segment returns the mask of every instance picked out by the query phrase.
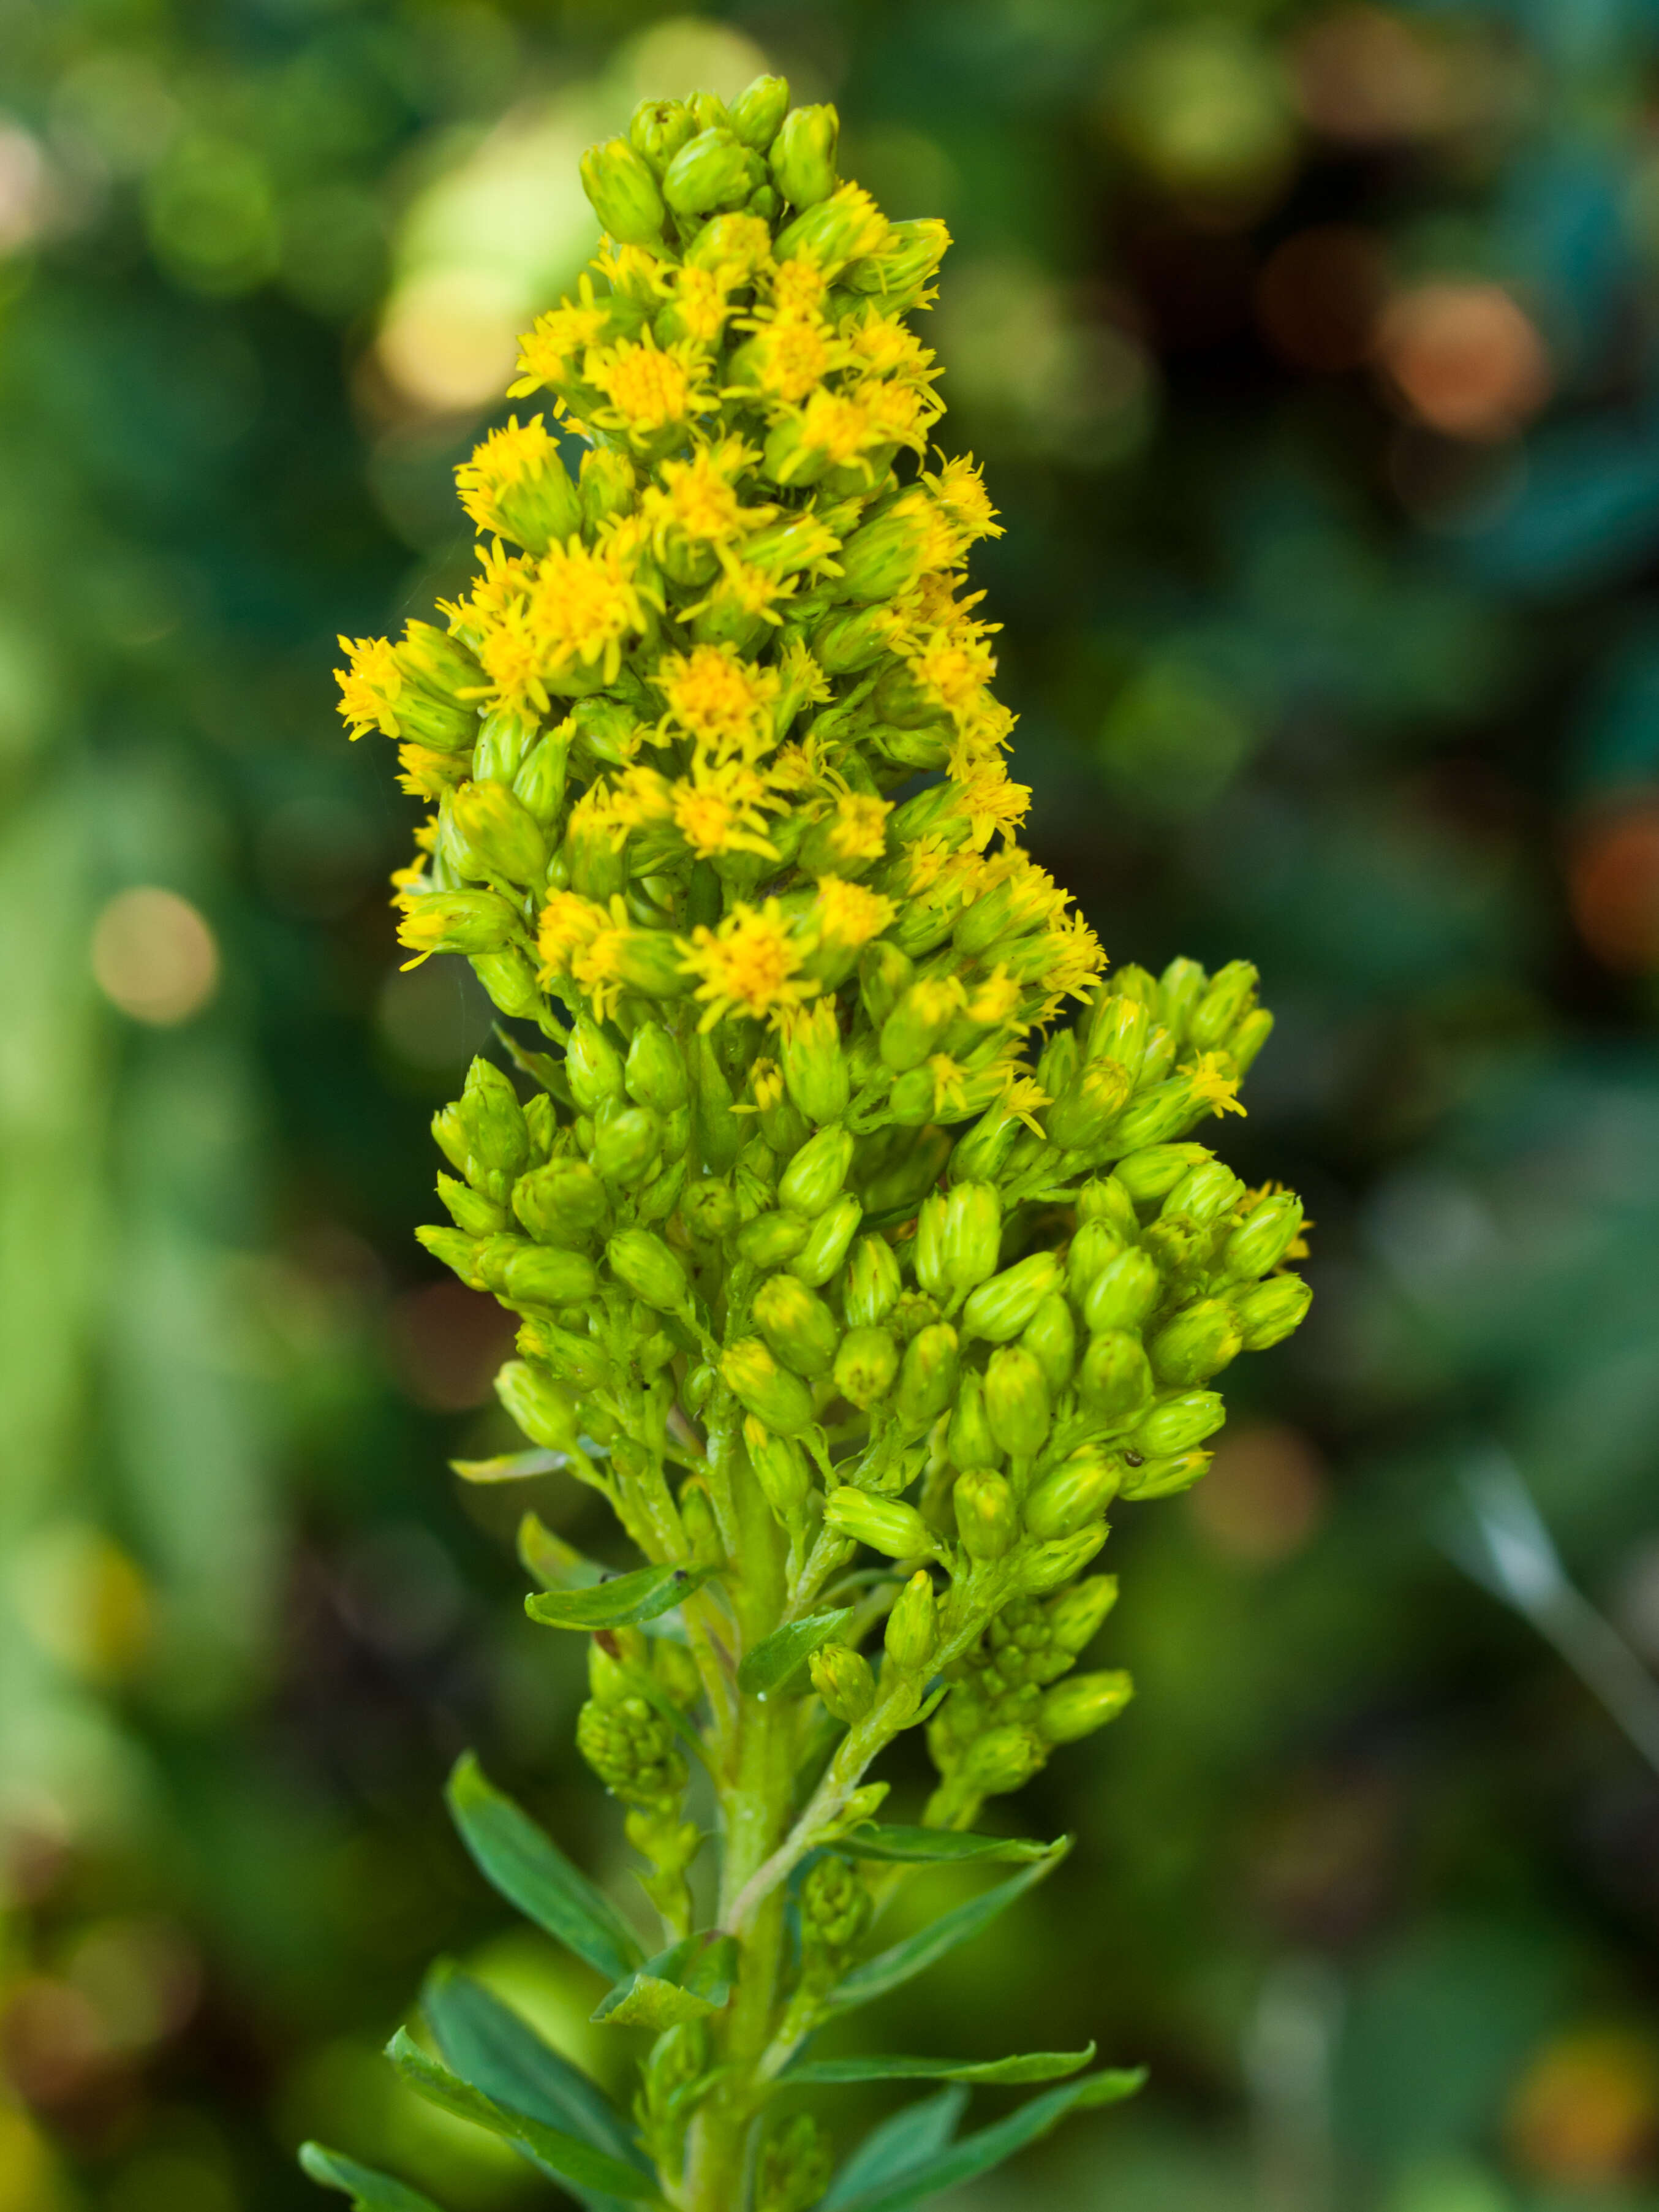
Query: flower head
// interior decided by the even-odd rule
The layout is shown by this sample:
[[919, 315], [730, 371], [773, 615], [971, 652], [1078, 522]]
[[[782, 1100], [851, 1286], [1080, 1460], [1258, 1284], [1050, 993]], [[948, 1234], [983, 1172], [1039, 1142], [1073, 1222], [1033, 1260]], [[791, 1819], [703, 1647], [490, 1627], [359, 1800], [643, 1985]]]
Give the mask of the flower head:
[[740, 903], [715, 930], [700, 927], [683, 950], [684, 969], [696, 979], [695, 997], [704, 1003], [698, 1027], [705, 1032], [732, 1013], [779, 1026], [790, 1010], [817, 990], [817, 983], [802, 975], [803, 950], [793, 935], [780, 902], [774, 897], [759, 908]]

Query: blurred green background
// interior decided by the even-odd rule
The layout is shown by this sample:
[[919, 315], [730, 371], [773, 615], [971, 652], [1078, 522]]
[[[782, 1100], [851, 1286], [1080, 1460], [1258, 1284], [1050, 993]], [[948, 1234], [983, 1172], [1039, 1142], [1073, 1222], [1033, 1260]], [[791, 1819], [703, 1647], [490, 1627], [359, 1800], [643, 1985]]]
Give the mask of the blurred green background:
[[[1121, 1518], [1124, 1599], [1102, 1645], [1140, 1693], [1112, 1734], [1057, 1760], [1017, 1817], [1080, 1847], [1021, 1911], [871, 2023], [894, 2048], [990, 2051], [1084, 2041], [1155, 2069], [1150, 2092], [958, 2202], [987, 2212], [1651, 2212], [1659, 2206], [1659, 1779], [1553, 1649], [1447, 1554], [1474, 1557], [1469, 1502], [1523, 1480], [1603, 1628], [1553, 1590], [1548, 1549], [1522, 1525], [1504, 1554], [1513, 1586], [1603, 1667], [1639, 1735], [1659, 1645], [1659, 22], [1655, 1], [785, 0], [691, 15], [609, 0], [7, 0], [0, 50], [0, 2212], [258, 2212], [317, 2202], [290, 2153], [313, 2130], [426, 2182], [461, 2212], [514, 2212], [537, 2188], [477, 2136], [401, 2100], [374, 2056], [437, 1948], [455, 1950], [601, 2069], [585, 1973], [506, 1924], [445, 1829], [441, 1777], [465, 1742], [623, 1885], [619, 1824], [568, 1747], [576, 1661], [522, 1621], [508, 1499], [460, 1493], [447, 1460], [493, 1448], [501, 1322], [413, 1246], [435, 1164], [425, 1124], [489, 1030], [478, 993], [451, 961], [400, 974], [384, 900], [410, 819], [385, 748], [348, 747], [332, 715], [333, 634], [395, 625], [468, 553], [447, 473], [495, 411], [517, 329], [569, 280], [593, 240], [575, 156], [643, 95], [737, 88], [764, 66], [843, 110], [845, 164], [897, 216], [943, 213], [957, 237], [935, 317], [952, 447], [982, 457], [1008, 532], [983, 557], [1038, 855], [1078, 893], [1116, 959], [1253, 957], [1281, 1020], [1229, 1157], [1304, 1188], [1316, 1221], [1310, 1325], [1250, 1373], [1217, 1469], [1190, 1500]], [[580, 1534], [580, 1508], [550, 1485], [531, 1502]]]

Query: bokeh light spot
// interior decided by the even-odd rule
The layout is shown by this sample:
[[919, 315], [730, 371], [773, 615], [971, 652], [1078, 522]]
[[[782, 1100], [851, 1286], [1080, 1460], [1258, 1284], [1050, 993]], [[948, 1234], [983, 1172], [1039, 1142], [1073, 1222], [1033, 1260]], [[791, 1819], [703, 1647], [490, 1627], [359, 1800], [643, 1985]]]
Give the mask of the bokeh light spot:
[[1582, 827], [1574, 840], [1568, 871], [1571, 908], [1581, 938], [1599, 961], [1618, 972], [1643, 973], [1659, 968], [1659, 799], [1599, 817]]
[[1507, 2117], [1507, 2132], [1512, 2149], [1522, 2164], [1548, 2180], [1577, 2187], [1604, 2187], [1627, 2176], [1645, 2160], [1659, 2135], [1659, 2051], [1647, 2037], [1616, 2027], [1572, 2029], [1540, 2051], [1516, 2085]]
[[137, 886], [118, 894], [107, 903], [96, 921], [92, 940], [92, 968], [97, 983], [113, 1005], [132, 1018], [160, 1027], [187, 1021], [208, 1005], [216, 992], [220, 975], [220, 955], [212, 929], [196, 907], [175, 892], [156, 886]]
[[1293, 49], [1293, 82], [1297, 105], [1304, 119], [1324, 137], [1358, 146], [1374, 146], [1425, 135], [1442, 125], [1451, 112], [1447, 58], [1429, 45], [1418, 27], [1381, 7], [1343, 6], [1317, 20], [1301, 34]]
[[1334, 374], [1358, 367], [1370, 354], [1386, 286], [1382, 252], [1376, 238], [1353, 225], [1321, 225], [1297, 234], [1282, 243], [1269, 258], [1256, 284], [1256, 314], [1262, 332], [1277, 352], [1297, 366]]
[[1248, 1427], [1224, 1439], [1210, 1472], [1189, 1495], [1188, 1515], [1208, 1544], [1228, 1560], [1246, 1567], [1267, 1567], [1283, 1563], [1303, 1547], [1322, 1522], [1329, 1501], [1327, 1477], [1316, 1452], [1304, 1434], [1284, 1424]]
[[511, 1354], [515, 1321], [490, 1298], [456, 1282], [437, 1282], [409, 1291], [394, 1303], [389, 1321], [394, 1367], [404, 1392], [417, 1405], [438, 1412], [469, 1411], [489, 1401], [496, 1369]]
[[1550, 363], [1541, 335], [1522, 307], [1503, 287], [1489, 283], [1433, 281], [1397, 293], [1384, 311], [1378, 336], [1378, 358], [1403, 399], [1421, 421], [1449, 436], [1478, 441], [1498, 441], [1513, 435], [1547, 403], [1553, 386]]

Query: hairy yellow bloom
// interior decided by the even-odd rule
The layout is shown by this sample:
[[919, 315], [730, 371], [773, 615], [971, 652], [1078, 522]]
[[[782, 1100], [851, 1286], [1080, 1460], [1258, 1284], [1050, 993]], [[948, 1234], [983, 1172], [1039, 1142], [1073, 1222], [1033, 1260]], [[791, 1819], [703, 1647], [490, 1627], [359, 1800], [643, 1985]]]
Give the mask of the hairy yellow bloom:
[[716, 929], [697, 927], [683, 957], [684, 971], [696, 978], [695, 997], [704, 1003], [698, 1027], [706, 1033], [725, 1017], [735, 1013], [778, 1026], [788, 1012], [817, 990], [817, 983], [802, 975], [803, 954], [778, 901], [774, 897], [759, 908], [740, 903]]
[[760, 810], [769, 799], [767, 785], [753, 768], [738, 760], [719, 765], [698, 763], [688, 780], [672, 787], [672, 817], [691, 852], [705, 859], [736, 851], [775, 859], [775, 848], [767, 837], [765, 817]]
[[398, 730], [392, 711], [402, 690], [403, 679], [391, 641], [385, 639], [350, 640], [342, 635], [337, 642], [351, 657], [349, 670], [336, 672], [341, 693], [340, 712], [354, 740], [373, 728], [388, 736], [396, 737]]
[[518, 379], [509, 388], [509, 397], [523, 397], [545, 386], [555, 386], [571, 380], [574, 366], [586, 349], [601, 343], [611, 327], [611, 317], [608, 306], [596, 301], [592, 279], [584, 275], [576, 302], [568, 301], [540, 316], [520, 342]]
[[653, 672], [652, 681], [665, 702], [669, 717], [702, 746], [722, 760], [739, 752], [752, 758], [769, 747], [772, 735], [770, 709], [781, 687], [778, 672], [746, 661], [730, 646], [707, 644], [696, 647], [690, 653], [667, 655]]
[[665, 459], [660, 469], [661, 483], [647, 488], [641, 511], [653, 527], [653, 541], [660, 554], [671, 533], [677, 532], [691, 543], [720, 547], [765, 522], [776, 510], [769, 506], [745, 507], [735, 487], [737, 478], [752, 465], [756, 455], [740, 439], [730, 439], [695, 449], [689, 460]]
[[598, 426], [623, 431], [638, 446], [647, 446], [656, 435], [708, 410], [714, 403], [706, 362], [697, 348], [686, 340], [659, 347], [649, 331], [642, 340], [624, 342], [589, 356], [585, 368], [586, 379], [605, 394], [609, 405], [593, 411], [592, 420]]
[[1224, 1054], [1213, 1052], [1201, 1054], [1188, 1073], [1192, 1092], [1218, 1114], [1232, 1113], [1243, 1116], [1248, 1110], [1237, 1099], [1239, 1079], [1237, 1073], [1227, 1066]]
[[501, 520], [498, 502], [501, 493], [530, 480], [557, 458], [557, 443], [546, 430], [544, 417], [538, 414], [521, 427], [514, 416], [503, 427], [490, 434], [469, 460], [456, 470], [456, 480], [464, 508], [481, 530], [503, 532], [507, 527]]

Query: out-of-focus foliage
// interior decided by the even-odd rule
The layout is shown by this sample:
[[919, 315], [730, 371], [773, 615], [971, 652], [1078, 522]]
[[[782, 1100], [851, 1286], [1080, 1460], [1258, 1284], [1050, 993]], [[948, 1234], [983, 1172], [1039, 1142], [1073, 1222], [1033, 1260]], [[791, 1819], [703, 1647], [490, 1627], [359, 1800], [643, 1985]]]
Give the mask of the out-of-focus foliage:
[[[501, 380], [507, 339], [590, 245], [572, 155], [640, 97], [779, 69], [848, 117], [847, 163], [896, 215], [944, 213], [957, 238], [936, 321], [955, 435], [986, 461], [1008, 532], [983, 562], [1039, 855], [1079, 893], [1115, 959], [1251, 956], [1282, 1018], [1232, 1155], [1310, 1194], [1319, 1303], [1186, 1510], [1144, 1525], [1116, 1638], [1140, 1692], [1098, 1763], [1050, 1771], [1041, 1810], [1083, 1843], [956, 1978], [944, 1966], [876, 2024], [915, 2050], [1085, 2039], [1155, 2066], [1146, 2106], [1033, 2165], [1017, 2201], [1128, 2212], [1647, 2212], [1659, 2130], [1659, 1784], [1555, 1657], [1437, 1549], [1437, 1516], [1465, 1467], [1500, 1449], [1521, 1468], [1583, 1586], [1656, 1660], [1659, 835], [1659, 447], [1654, 437], [1657, 18], [1638, 1], [921, 0], [666, 12], [597, 0], [514, 8], [458, 0], [15, 0], [0, 27], [0, 1789], [8, 1919], [0, 1959], [0, 2205], [7, 2212], [225, 2212], [315, 2201], [288, 2163], [300, 2134], [341, 2134], [395, 2165], [431, 2121], [398, 2101], [372, 2052], [444, 1942], [597, 2066], [588, 1998], [545, 1953], [507, 1938], [442, 1828], [437, 1782], [464, 1736], [566, 1831], [593, 1819], [562, 1750], [578, 1690], [516, 1625], [500, 1514], [455, 1493], [445, 1458], [493, 1448], [494, 1323], [411, 1246], [429, 1174], [424, 1120], [484, 1030], [477, 999], [440, 962], [400, 975], [382, 901], [406, 805], [331, 720], [332, 642], [426, 603], [463, 552], [447, 477]], [[521, 2202], [524, 2179], [458, 2127], [420, 2147], [459, 2207]], [[576, 1506], [550, 1484], [530, 1503], [580, 1535]]]

